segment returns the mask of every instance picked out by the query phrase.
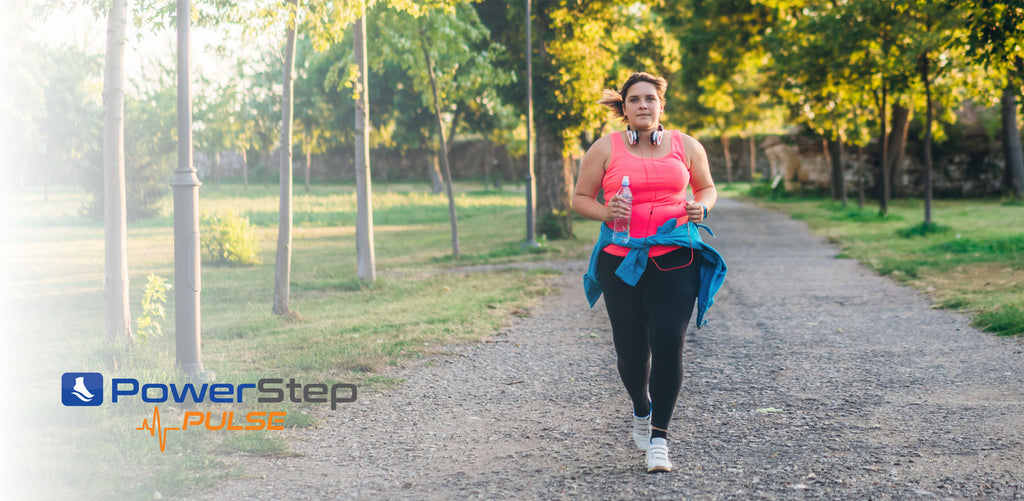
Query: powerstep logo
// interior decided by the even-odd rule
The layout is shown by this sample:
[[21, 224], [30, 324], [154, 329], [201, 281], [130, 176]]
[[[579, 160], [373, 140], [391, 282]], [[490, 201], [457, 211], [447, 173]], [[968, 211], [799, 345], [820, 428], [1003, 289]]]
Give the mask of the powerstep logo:
[[[333, 411], [339, 404], [354, 402], [357, 397], [357, 388], [354, 384], [297, 383], [293, 377], [286, 384], [282, 378], [263, 378], [254, 383], [234, 384], [222, 383], [197, 385], [190, 383], [182, 384], [148, 383], [142, 384], [135, 378], [113, 378], [110, 382], [110, 405], [138, 397], [142, 402], [161, 404], [171, 402], [180, 404], [190, 401], [196, 403], [242, 403], [255, 401], [259, 403], [280, 403], [286, 400], [295, 403], [329, 403]], [[228, 430], [232, 431], [283, 430], [286, 411], [239, 413], [239, 417], [235, 418], [235, 411], [213, 412], [186, 411], [182, 417], [181, 426], [164, 427], [161, 422], [159, 406], [154, 406], [152, 418], [146, 418], [136, 430], [144, 431], [159, 439], [160, 451], [165, 450], [168, 431], [202, 428], [212, 431]], [[103, 403], [104, 377], [98, 372], [67, 372], [62, 377], [62, 403], [66, 406], [98, 406]]]
[[62, 403], [66, 406], [100, 406], [103, 400], [103, 377], [101, 373], [79, 372], [69, 372], [62, 375]]

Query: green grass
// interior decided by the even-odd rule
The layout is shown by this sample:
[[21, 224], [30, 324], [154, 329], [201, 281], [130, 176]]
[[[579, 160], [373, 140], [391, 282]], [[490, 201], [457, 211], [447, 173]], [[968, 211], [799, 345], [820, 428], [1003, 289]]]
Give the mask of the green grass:
[[817, 198], [783, 196], [773, 201], [769, 197], [747, 198], [806, 222], [813, 231], [840, 245], [840, 257], [857, 259], [882, 274], [908, 284], [928, 294], [937, 307], [960, 311], [972, 315], [974, 326], [1001, 335], [1024, 335], [1024, 225], [1024, 206], [1017, 202], [994, 199], [976, 200], [938, 200], [933, 202], [932, 225], [923, 224], [923, 200], [895, 200], [890, 202], [890, 210], [883, 216], [879, 214], [877, 202], [859, 209], [854, 202], [845, 207], [838, 203]]
[[[307, 194], [299, 185], [295, 191], [290, 304], [294, 314], [286, 318], [271, 314], [278, 204], [276, 187], [226, 185], [200, 188], [201, 214], [232, 213], [247, 216], [256, 227], [258, 264], [250, 267], [202, 267], [202, 355], [205, 368], [216, 373], [216, 382], [252, 383], [263, 377], [294, 378], [301, 383], [357, 383], [361, 395], [397, 383], [387, 375], [391, 367], [446, 350], [445, 345], [484, 339], [546, 295], [553, 270], [465, 270], [470, 265], [587, 257], [597, 232], [597, 223], [575, 220], [575, 233], [585, 238], [547, 242], [539, 249], [523, 248], [525, 205], [523, 193], [456, 189], [461, 257], [452, 256], [447, 199], [414, 185], [374, 184], [375, 257], [378, 280], [371, 284], [356, 278], [355, 199], [352, 186], [316, 186]], [[160, 452], [157, 439], [136, 428], [152, 416], [155, 406], [136, 399], [96, 408], [64, 408], [59, 401], [59, 377], [65, 371], [98, 371], [106, 377], [108, 396], [111, 377], [135, 377], [141, 382], [181, 382], [175, 368], [173, 288], [163, 327], [164, 335], [129, 348], [105, 340], [103, 312], [103, 225], [80, 217], [88, 196], [76, 190], [51, 188], [49, 200], [31, 189], [10, 198], [8, 226], [0, 227], [6, 290], [17, 292], [4, 297], [7, 368], [19, 389], [4, 403], [16, 412], [5, 418], [17, 432], [3, 452], [18, 461], [15, 474], [28, 498], [152, 499], [154, 494], [185, 495], [224, 476], [238, 475], [237, 454], [279, 454], [288, 452], [282, 432], [216, 432], [203, 429], [169, 432], [166, 452]], [[145, 278], [152, 272], [173, 282], [173, 232], [169, 199], [161, 216], [128, 224], [128, 245], [132, 317], [139, 315]], [[314, 426], [329, 405], [284, 403], [280, 404], [199, 404], [197, 411], [287, 411], [286, 428]], [[161, 405], [161, 421], [181, 425], [183, 409]]]

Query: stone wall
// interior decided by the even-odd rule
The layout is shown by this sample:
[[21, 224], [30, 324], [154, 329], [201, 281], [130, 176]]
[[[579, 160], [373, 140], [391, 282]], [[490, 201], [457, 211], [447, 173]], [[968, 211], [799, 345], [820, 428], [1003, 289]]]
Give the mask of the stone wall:
[[[772, 180], [778, 175], [788, 192], [802, 187], [828, 189], [831, 161], [820, 138], [794, 133], [783, 136], [758, 137], [756, 142], [754, 172], [750, 167], [750, 150], [748, 139], [734, 138], [729, 141], [733, 181]], [[937, 197], [970, 197], [999, 195], [1003, 184], [1004, 156], [999, 138], [989, 138], [981, 127], [965, 127], [951, 134], [948, 140], [933, 146], [933, 190]], [[491, 183], [522, 183], [526, 168], [525, 156], [512, 157], [505, 146], [495, 146], [486, 140], [461, 141], [452, 145], [450, 157], [452, 175], [457, 180], [487, 180]], [[401, 151], [390, 149], [374, 149], [371, 153], [371, 170], [374, 182], [430, 182], [430, 172], [435, 162], [434, 151], [420, 150]], [[843, 162], [848, 191], [855, 192], [862, 179], [869, 194], [873, 188], [880, 150], [876, 141], [862, 148], [845, 147]], [[350, 182], [354, 180], [353, 153], [351, 149], [342, 149], [323, 155], [313, 155], [311, 183]], [[923, 166], [921, 160], [921, 144], [912, 125], [897, 184], [902, 187], [901, 192], [914, 197], [923, 196]], [[278, 156], [272, 153], [250, 159], [249, 183], [276, 183], [278, 175]], [[720, 184], [727, 182], [728, 178], [723, 147], [719, 138], [700, 138], [708, 154], [713, 177]], [[228, 152], [221, 155], [220, 178], [241, 179], [241, 155]], [[195, 157], [200, 177], [205, 183], [212, 180], [212, 160], [198, 152]], [[294, 163], [296, 186], [305, 180], [305, 156], [295, 156]]]

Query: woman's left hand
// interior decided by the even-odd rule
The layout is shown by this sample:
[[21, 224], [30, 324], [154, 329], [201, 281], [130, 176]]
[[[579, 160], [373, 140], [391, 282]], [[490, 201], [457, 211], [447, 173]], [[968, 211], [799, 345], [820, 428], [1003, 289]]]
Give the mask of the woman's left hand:
[[704, 221], [705, 207], [701, 202], [691, 200], [687, 202], [685, 208], [689, 221], [696, 223], [700, 223]]

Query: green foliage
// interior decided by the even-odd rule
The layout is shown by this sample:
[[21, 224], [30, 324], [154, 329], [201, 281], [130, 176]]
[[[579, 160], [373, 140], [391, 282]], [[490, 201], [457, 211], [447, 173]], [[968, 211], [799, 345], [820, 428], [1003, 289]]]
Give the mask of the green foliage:
[[[178, 141], [176, 128], [177, 114], [176, 108], [177, 92], [169, 77], [174, 71], [164, 68], [168, 80], [159, 89], [148, 91], [139, 98], [126, 97], [125, 122], [125, 201], [128, 221], [136, 221], [154, 216], [160, 213], [165, 198], [171, 191], [167, 180], [176, 167]], [[85, 182], [93, 197], [92, 203], [86, 207], [86, 213], [95, 220], [103, 220], [105, 194], [102, 152], [97, 148], [89, 162]]]
[[896, 232], [900, 237], [905, 238], [920, 237], [935, 234], [947, 233], [952, 231], [952, 227], [931, 222], [929, 223], [924, 222], [907, 228], [901, 229]]
[[165, 278], [151, 273], [147, 277], [141, 304], [142, 312], [136, 320], [135, 333], [141, 341], [162, 336], [162, 321], [166, 319], [166, 312], [165, 305], [167, 301], [167, 293], [172, 287]]
[[934, 250], [956, 254], [969, 254], [973, 253], [986, 254], [1003, 254], [1012, 255], [1020, 253], [1024, 253], [1024, 235], [1016, 235], [997, 238], [977, 239], [979, 238], [960, 238], [939, 244], [934, 246]]
[[897, 220], [902, 220], [902, 216], [891, 214], [880, 214], [877, 209], [869, 208], [861, 208], [849, 206], [844, 207], [839, 204], [834, 204], [829, 208], [833, 213], [829, 219], [835, 221], [845, 221], [865, 223], [882, 222]]
[[995, 311], [984, 311], [977, 314], [973, 323], [983, 329], [1001, 335], [1018, 335], [1024, 332], [1024, 307], [1014, 306], [1005, 306]]
[[569, 217], [568, 213], [564, 211], [556, 211], [547, 213], [538, 213], [536, 224], [536, 232], [551, 240], [571, 239], [573, 235], [567, 224]]
[[687, 56], [681, 59], [682, 69], [670, 76], [670, 102], [677, 103], [666, 108], [670, 121], [705, 134], [748, 137], [752, 134], [781, 132], [786, 111], [772, 90], [766, 88], [770, 58], [764, 42], [766, 34], [771, 32], [774, 15], [771, 9], [756, 2], [708, 2], [688, 0], [662, 3], [656, 10], [663, 14], [665, 27], [679, 42], [681, 51]]
[[256, 254], [257, 248], [257, 242], [254, 227], [250, 225], [248, 217], [237, 216], [232, 211], [225, 214], [203, 217], [201, 221], [201, 255], [203, 264], [234, 266], [250, 266], [259, 264]]
[[[548, 239], [546, 235], [541, 235], [537, 239], [539, 245], [535, 247], [527, 246], [525, 242], [512, 242], [502, 247], [495, 248], [486, 252], [477, 254], [461, 254], [457, 261], [453, 256], [449, 255], [432, 259], [431, 261], [436, 263], [457, 262], [464, 265], [469, 264], [485, 264], [505, 261], [511, 258], [523, 256], [534, 256], [548, 254], [558, 254], [559, 250], [546, 245]], [[557, 258], [557, 256], [545, 256], [549, 259]]]
[[745, 195], [756, 198], [768, 198], [772, 197], [773, 189], [770, 184], [766, 183], [753, 183]]

